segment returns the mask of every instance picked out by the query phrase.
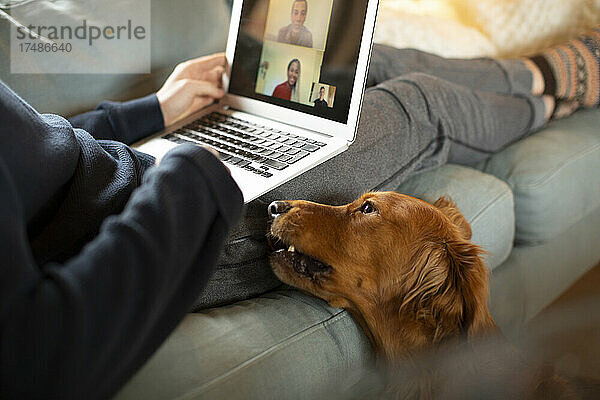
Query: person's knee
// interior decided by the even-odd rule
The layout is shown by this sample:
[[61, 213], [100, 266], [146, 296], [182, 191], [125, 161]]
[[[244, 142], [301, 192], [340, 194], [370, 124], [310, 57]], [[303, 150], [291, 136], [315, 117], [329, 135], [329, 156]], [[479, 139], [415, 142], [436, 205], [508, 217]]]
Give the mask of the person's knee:
[[376, 86], [374, 89], [386, 92], [393, 97], [407, 109], [426, 107], [435, 100], [435, 96], [442, 92], [443, 88], [440, 79], [424, 73], [418, 72], [412, 72], [384, 82]]

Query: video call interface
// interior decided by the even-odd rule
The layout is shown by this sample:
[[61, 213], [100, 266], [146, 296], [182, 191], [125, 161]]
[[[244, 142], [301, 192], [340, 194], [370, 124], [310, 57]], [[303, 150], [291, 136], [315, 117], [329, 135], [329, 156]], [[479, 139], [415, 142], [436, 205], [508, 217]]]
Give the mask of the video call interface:
[[347, 121], [368, 0], [245, 0], [242, 7], [242, 14], [231, 75], [229, 92], [234, 94], [259, 100], [343, 123]]

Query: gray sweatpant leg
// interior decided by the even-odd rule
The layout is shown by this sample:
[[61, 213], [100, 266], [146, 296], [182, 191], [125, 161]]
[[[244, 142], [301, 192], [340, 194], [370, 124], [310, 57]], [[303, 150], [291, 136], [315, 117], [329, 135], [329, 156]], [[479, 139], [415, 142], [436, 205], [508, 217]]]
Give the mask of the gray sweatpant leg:
[[462, 59], [450, 59], [431, 54], [414, 49], [399, 49], [375, 43], [373, 50], [367, 84], [367, 88], [394, 78], [411, 73], [419, 72], [437, 77], [450, 82], [475, 90], [502, 94], [519, 95], [530, 95], [532, 84], [532, 75], [525, 67], [522, 61], [515, 59], [502, 60], [490, 58]]
[[266, 209], [270, 202], [279, 199], [303, 199], [332, 204], [343, 204], [351, 201], [367, 190], [392, 190], [407, 178], [417, 173], [443, 165], [447, 162], [469, 164], [480, 161], [544, 125], [544, 106], [541, 99], [530, 96], [531, 76], [520, 61], [499, 61], [488, 59], [466, 60], [448, 60], [414, 50], [400, 50], [376, 45], [374, 49], [369, 80], [370, 87], [366, 91], [356, 140], [346, 151], [248, 204], [242, 221], [233, 229], [223, 251], [216, 271], [197, 304], [196, 309], [243, 299], [262, 293], [281, 285], [268, 266], [268, 251], [265, 235], [268, 225]]

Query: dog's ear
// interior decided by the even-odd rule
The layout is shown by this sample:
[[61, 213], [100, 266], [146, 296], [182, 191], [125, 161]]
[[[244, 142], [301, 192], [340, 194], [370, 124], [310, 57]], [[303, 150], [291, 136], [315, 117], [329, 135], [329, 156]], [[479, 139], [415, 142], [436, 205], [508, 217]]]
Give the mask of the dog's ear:
[[464, 239], [458, 240], [427, 244], [418, 254], [405, 282], [405, 293], [401, 309], [407, 309], [416, 315], [422, 328], [433, 343], [439, 343], [447, 339], [464, 335], [470, 338], [490, 332], [496, 327], [487, 307], [487, 299], [489, 291], [488, 274], [480, 256], [483, 251], [477, 246]]
[[449, 279], [455, 283], [455, 289], [463, 304], [462, 326], [469, 338], [487, 333], [496, 327], [487, 307], [487, 301], [489, 294], [489, 274], [480, 256], [484, 251], [479, 247], [465, 240], [458, 240], [445, 243], [446, 257], [448, 268]]
[[450, 197], [440, 197], [433, 205], [439, 209], [443, 214], [447, 216], [450, 220], [457, 228], [462, 238], [468, 240], [472, 237], [472, 232], [469, 224], [463, 215], [459, 210], [456, 205]]

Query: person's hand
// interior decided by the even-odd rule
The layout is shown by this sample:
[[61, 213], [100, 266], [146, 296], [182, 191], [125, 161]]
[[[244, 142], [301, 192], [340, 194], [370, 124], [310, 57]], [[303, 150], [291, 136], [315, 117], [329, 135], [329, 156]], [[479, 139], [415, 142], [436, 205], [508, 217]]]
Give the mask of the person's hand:
[[177, 65], [160, 90], [156, 93], [164, 119], [164, 125], [168, 126], [196, 112], [224, 95], [221, 82], [222, 76], [225, 69], [226, 60], [224, 52], [212, 55], [190, 60]]

